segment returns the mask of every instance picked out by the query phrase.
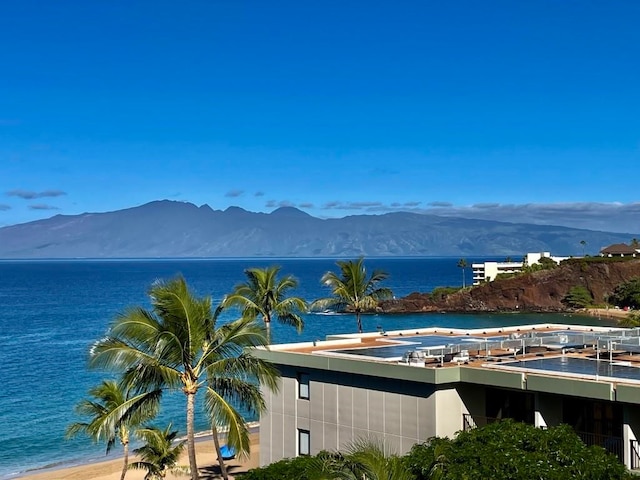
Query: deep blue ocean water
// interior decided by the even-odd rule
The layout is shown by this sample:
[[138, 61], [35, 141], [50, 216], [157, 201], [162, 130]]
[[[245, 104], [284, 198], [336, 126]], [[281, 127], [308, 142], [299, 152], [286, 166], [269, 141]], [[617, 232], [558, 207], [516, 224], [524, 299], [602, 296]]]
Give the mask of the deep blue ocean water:
[[[334, 259], [228, 259], [220, 260], [88, 261], [0, 261], [0, 429], [3, 444], [0, 450], [0, 478], [10, 478], [30, 470], [57, 465], [63, 466], [104, 459], [104, 446], [92, 444], [85, 436], [65, 441], [64, 432], [69, 423], [80, 420], [73, 412], [74, 405], [86, 395], [87, 390], [106, 377], [104, 372], [89, 371], [86, 366], [88, 347], [102, 336], [115, 316], [129, 306], [138, 305], [148, 307], [147, 289], [154, 280], [182, 274], [197, 295], [211, 295], [215, 304], [239, 282], [244, 280], [243, 270], [248, 267], [262, 267], [274, 264], [282, 265], [282, 274], [294, 274], [300, 283], [297, 295], [309, 300], [330, 295], [320, 283], [320, 277], [328, 270], [336, 270]], [[381, 268], [391, 275], [384, 285], [390, 287], [398, 298], [415, 291], [427, 292], [438, 286], [462, 284], [462, 274], [455, 258], [421, 258], [417, 259], [366, 259], [368, 269]], [[363, 321], [365, 331], [375, 331], [378, 324], [386, 330], [432, 326], [463, 327], [485, 327], [553, 321], [568, 323], [599, 323], [595, 318], [548, 315], [487, 315], [419, 314], [420, 315], [366, 316]], [[274, 323], [272, 330], [273, 343], [281, 343], [322, 339], [328, 334], [356, 331], [355, 318], [349, 315], [307, 315], [303, 332]], [[178, 391], [163, 398], [161, 425], [169, 421], [184, 433], [184, 396]], [[197, 429], [204, 431], [207, 425], [203, 415], [197, 414]], [[230, 313], [220, 321], [236, 318]], [[472, 277], [469, 268], [466, 273], [467, 281]]]

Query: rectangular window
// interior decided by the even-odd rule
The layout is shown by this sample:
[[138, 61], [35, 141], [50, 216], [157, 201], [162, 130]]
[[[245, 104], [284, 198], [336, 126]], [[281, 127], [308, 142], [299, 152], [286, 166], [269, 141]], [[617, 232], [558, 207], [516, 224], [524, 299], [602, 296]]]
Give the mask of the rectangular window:
[[307, 430], [298, 429], [298, 455], [310, 455], [310, 432]]
[[309, 374], [305, 373], [298, 373], [297, 377], [298, 383], [298, 398], [303, 399], [310, 399]]

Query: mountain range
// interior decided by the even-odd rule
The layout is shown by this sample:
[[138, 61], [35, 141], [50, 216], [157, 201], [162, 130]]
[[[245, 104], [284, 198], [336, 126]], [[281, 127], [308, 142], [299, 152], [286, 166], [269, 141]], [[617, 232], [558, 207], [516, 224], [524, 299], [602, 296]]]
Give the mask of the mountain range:
[[0, 258], [156, 258], [179, 257], [318, 257], [393, 256], [520, 256], [527, 252], [549, 251], [556, 255], [582, 255], [584, 246], [586, 253], [597, 254], [602, 247], [614, 243], [627, 243], [636, 235], [595, 231], [557, 226], [512, 223], [401, 212], [378, 215], [359, 215], [325, 219], [314, 217], [293, 207], [282, 207], [270, 213], [255, 213], [236, 207], [216, 211], [207, 205], [197, 206], [187, 202], [161, 200], [131, 208], [110, 212], [73, 215], [57, 215], [47, 219], [0, 228]]

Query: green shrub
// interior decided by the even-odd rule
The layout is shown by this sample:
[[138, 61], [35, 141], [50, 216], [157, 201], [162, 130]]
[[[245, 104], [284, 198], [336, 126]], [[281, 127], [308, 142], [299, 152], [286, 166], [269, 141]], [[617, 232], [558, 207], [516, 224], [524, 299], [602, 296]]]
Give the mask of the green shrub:
[[252, 469], [241, 476], [242, 480], [272, 480], [276, 479], [283, 480], [310, 480], [307, 474], [308, 466], [313, 463], [314, 457], [308, 456], [299, 456], [299, 457], [288, 459], [284, 459], [261, 468]]
[[611, 296], [609, 297], [609, 301], [615, 305], [622, 307], [630, 307], [634, 309], [640, 309], [640, 276], [618, 285]]
[[436, 478], [443, 480], [473, 479], [516, 480], [545, 479], [550, 480], [581, 479], [585, 480], [608, 479], [633, 479], [619, 460], [598, 446], [587, 447], [569, 426], [563, 425], [543, 430], [527, 424], [506, 420], [464, 432], [460, 432], [454, 440], [435, 438], [423, 444], [415, 445], [405, 459], [405, 465], [415, 475], [417, 480], [426, 480]]
[[582, 286], [575, 286], [570, 288], [569, 292], [563, 297], [562, 302], [566, 305], [572, 308], [585, 308], [591, 305], [593, 301], [593, 298], [590, 292], [586, 287]]
[[448, 296], [461, 290], [463, 287], [453, 287], [448, 286], [444, 287], [436, 287], [429, 295], [432, 301], [440, 301], [444, 300]]

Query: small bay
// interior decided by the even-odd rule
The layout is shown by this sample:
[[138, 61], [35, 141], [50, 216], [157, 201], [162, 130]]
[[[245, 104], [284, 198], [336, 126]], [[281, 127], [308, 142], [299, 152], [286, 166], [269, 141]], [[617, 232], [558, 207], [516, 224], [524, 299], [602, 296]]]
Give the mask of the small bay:
[[[3, 447], [0, 451], [0, 478], [10, 478], [30, 470], [56, 465], [70, 465], [104, 458], [104, 445], [94, 445], [84, 436], [66, 441], [64, 434], [67, 424], [78, 420], [73, 411], [74, 405], [86, 396], [87, 390], [105, 378], [105, 372], [87, 370], [87, 356], [90, 345], [104, 334], [116, 315], [131, 306], [150, 306], [146, 293], [153, 281], [183, 275], [196, 294], [212, 296], [215, 307], [223, 296], [231, 291], [236, 283], [243, 281], [245, 268], [281, 265], [283, 274], [293, 274], [301, 284], [295, 294], [310, 301], [331, 294], [320, 283], [320, 277], [328, 270], [336, 270], [335, 259], [253, 259], [191, 260], [154, 260], [0, 261], [0, 357], [2, 364], [0, 379], [0, 421], [3, 437]], [[548, 322], [606, 324], [593, 317], [522, 314], [479, 315], [461, 314], [414, 314], [410, 315], [366, 315], [363, 320], [365, 331], [375, 331], [378, 326], [386, 330], [434, 326], [469, 328]], [[398, 298], [416, 291], [427, 292], [438, 286], [462, 284], [462, 273], [455, 258], [371, 258], [366, 260], [367, 269], [383, 269], [391, 275], [384, 285], [392, 289]], [[307, 314], [305, 318], [305, 329], [299, 335], [294, 329], [277, 324], [273, 326], [273, 343], [319, 340], [332, 333], [351, 333], [357, 329], [352, 315], [325, 315]], [[170, 422], [184, 433], [184, 397], [181, 392], [173, 392], [164, 397], [159, 425]], [[203, 413], [197, 412], [197, 430], [206, 431], [207, 425]], [[234, 312], [225, 312], [222, 322], [235, 318]], [[470, 279], [471, 271], [467, 268], [466, 279]], [[120, 453], [117, 445], [114, 454]]]

